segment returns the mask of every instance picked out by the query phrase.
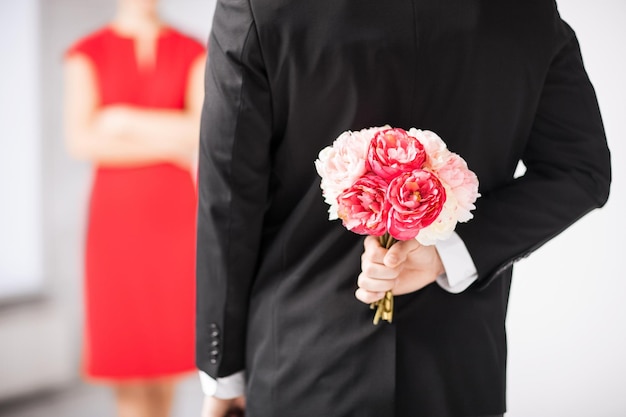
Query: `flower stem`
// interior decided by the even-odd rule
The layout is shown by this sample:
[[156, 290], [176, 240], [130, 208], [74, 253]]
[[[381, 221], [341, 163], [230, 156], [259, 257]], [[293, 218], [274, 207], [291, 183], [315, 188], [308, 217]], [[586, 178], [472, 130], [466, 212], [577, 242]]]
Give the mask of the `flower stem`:
[[[373, 321], [373, 325], [377, 325], [381, 319], [390, 323], [392, 322], [393, 316], [393, 295], [391, 291], [387, 291], [383, 298], [371, 304], [369, 308], [376, 310]], [[382, 247], [388, 249], [398, 241], [388, 233], [386, 233], [378, 238]]]

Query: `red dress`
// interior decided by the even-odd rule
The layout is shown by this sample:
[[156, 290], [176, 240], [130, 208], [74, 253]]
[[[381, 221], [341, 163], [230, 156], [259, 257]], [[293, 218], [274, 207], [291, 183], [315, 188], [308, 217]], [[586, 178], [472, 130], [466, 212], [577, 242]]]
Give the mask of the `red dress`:
[[[133, 167], [110, 167], [96, 166], [89, 207], [85, 270], [86, 275], [85, 290], [85, 372], [89, 377], [119, 380], [173, 375], [194, 370], [195, 258], [195, 229], [196, 191], [190, 172], [167, 162]], [[201, 44], [171, 28], [164, 29], [157, 40], [156, 66], [148, 70], [139, 68], [136, 63], [133, 39], [125, 37], [106, 27], [80, 40], [69, 50], [69, 54], [82, 54], [90, 60], [95, 71], [102, 105], [128, 105], [152, 109], [183, 109], [191, 63], [205, 51]]]

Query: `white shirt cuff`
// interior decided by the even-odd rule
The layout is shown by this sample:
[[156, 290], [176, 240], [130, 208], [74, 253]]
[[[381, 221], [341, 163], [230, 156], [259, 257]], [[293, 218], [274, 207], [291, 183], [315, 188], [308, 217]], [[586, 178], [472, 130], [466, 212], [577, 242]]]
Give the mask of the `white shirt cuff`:
[[467, 289], [478, 277], [477, 271], [472, 259], [464, 243], [457, 233], [455, 231], [448, 239], [436, 243], [436, 248], [444, 266], [446, 272], [438, 277], [436, 281], [441, 288], [451, 293], [460, 293]]
[[206, 373], [200, 370], [199, 373], [200, 381], [203, 393], [207, 396], [211, 396], [222, 399], [232, 399], [244, 395], [245, 391], [245, 372], [241, 371], [226, 377], [214, 379]]

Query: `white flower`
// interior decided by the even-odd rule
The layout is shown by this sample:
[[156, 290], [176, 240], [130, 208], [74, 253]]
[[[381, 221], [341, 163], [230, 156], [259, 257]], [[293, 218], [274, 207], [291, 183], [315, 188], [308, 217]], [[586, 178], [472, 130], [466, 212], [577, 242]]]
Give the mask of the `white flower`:
[[408, 132], [409, 135], [415, 137], [422, 144], [427, 155], [426, 166], [427, 167], [435, 171], [444, 165], [448, 159], [451, 152], [448, 149], [446, 144], [438, 135], [431, 131], [412, 128]]
[[428, 226], [420, 230], [416, 238], [421, 245], [432, 245], [441, 240], [445, 240], [450, 237], [450, 236], [455, 229], [457, 223], [458, 205], [456, 199], [448, 186], [444, 185], [445, 190], [446, 188], [446, 201], [443, 206], [442, 210], [436, 220]]

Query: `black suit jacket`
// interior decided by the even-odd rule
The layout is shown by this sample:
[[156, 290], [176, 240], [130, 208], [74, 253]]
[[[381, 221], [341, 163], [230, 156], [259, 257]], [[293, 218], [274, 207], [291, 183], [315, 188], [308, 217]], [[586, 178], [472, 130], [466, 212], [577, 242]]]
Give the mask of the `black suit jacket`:
[[[215, 378], [246, 369], [249, 417], [415, 416], [438, 417], [496, 414], [505, 411], [505, 318], [513, 263], [536, 249], [592, 209], [606, 203], [610, 180], [610, 159], [594, 92], [585, 72], [574, 32], [560, 19], [553, 1], [407, 0], [218, 0], [210, 41], [205, 104], [202, 120], [199, 180], [197, 322], [197, 365]], [[458, 296], [446, 292], [435, 284], [413, 294], [398, 297], [394, 324], [372, 325], [372, 311], [354, 298], [363, 238], [345, 230], [339, 222], [329, 222], [313, 161], [342, 131], [383, 125], [434, 130], [478, 173], [481, 195], [472, 221], [457, 228], [478, 270], [478, 282]], [[515, 180], [514, 173], [520, 159], [528, 167], [525, 175]]]

